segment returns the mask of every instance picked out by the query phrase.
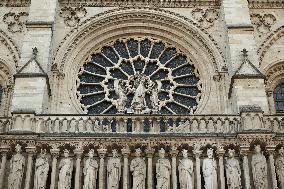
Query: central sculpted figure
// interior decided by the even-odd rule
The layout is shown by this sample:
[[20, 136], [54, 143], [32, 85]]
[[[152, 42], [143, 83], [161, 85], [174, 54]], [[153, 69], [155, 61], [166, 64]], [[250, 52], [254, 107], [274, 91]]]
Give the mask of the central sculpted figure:
[[212, 148], [208, 148], [210, 149], [207, 149], [207, 158], [203, 160], [203, 165], [202, 167], [205, 184], [205, 189], [216, 189], [218, 188], [217, 183], [217, 165], [215, 160], [213, 156], [214, 154], [214, 152]]
[[159, 151], [159, 158], [156, 164], [156, 171], [157, 185], [157, 189], [170, 189], [170, 181], [171, 169], [171, 165], [169, 160], [165, 158], [165, 151], [162, 147]]
[[112, 152], [113, 157], [112, 157], [108, 160], [107, 169], [107, 189], [117, 189], [119, 188], [119, 184], [121, 176], [121, 165], [120, 158], [118, 156], [117, 150], [113, 149]]
[[141, 150], [142, 149], [138, 148], [135, 153], [136, 157], [131, 161], [130, 168], [131, 173], [132, 171], [133, 179], [133, 189], [145, 189], [146, 170], [146, 166], [145, 162], [143, 158], [141, 158]]
[[21, 189], [23, 175], [25, 164], [25, 159], [23, 155], [21, 153], [21, 147], [18, 143], [15, 148], [16, 152], [16, 154], [11, 158], [10, 165], [10, 173], [8, 179], [8, 189]]
[[69, 156], [69, 152], [66, 148], [64, 151], [64, 158], [62, 159], [61, 160], [59, 164], [59, 174], [58, 189], [70, 189], [71, 187], [71, 183], [73, 167], [73, 162], [71, 158]]
[[237, 159], [235, 159], [235, 150], [233, 149], [229, 149], [228, 153], [229, 157], [227, 160], [226, 165], [226, 171], [227, 181], [228, 189], [241, 189], [241, 171], [239, 163]]
[[94, 151], [95, 150], [91, 149], [88, 154], [89, 156], [85, 163], [83, 171], [84, 175], [84, 184], [83, 189], [94, 189], [96, 188], [96, 184], [97, 174], [98, 166], [97, 162], [94, 158]]
[[34, 189], [45, 189], [46, 187], [46, 183], [48, 175], [49, 167], [48, 159], [46, 155], [46, 150], [41, 150], [41, 152], [39, 156], [36, 160], [35, 167], [34, 187]]
[[182, 152], [183, 158], [180, 162], [178, 167], [179, 173], [179, 175], [180, 189], [193, 189], [193, 163], [188, 157], [188, 151], [184, 149]]
[[252, 157], [252, 162], [251, 160], [252, 166], [253, 180], [255, 188], [260, 189], [266, 189], [268, 188], [267, 175], [267, 164], [265, 156], [262, 153], [260, 145], [256, 145], [254, 150], [255, 152]]
[[283, 189], [284, 189], [284, 148], [282, 147], [281, 147], [278, 152], [279, 152], [279, 155], [275, 162], [276, 167], [276, 171], [278, 178], [278, 179], [280, 183], [280, 188]]
[[146, 85], [147, 79], [145, 75], [139, 73], [135, 76], [134, 84], [134, 88], [137, 90], [135, 90], [133, 99], [131, 105], [134, 110], [142, 110], [144, 109], [146, 105], [145, 101], [145, 97], [147, 90]]

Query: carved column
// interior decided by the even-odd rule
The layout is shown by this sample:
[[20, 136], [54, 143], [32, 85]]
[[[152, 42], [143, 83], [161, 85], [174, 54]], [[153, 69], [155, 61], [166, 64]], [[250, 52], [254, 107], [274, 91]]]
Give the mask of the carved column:
[[105, 188], [104, 179], [105, 181], [104, 176], [104, 158], [107, 151], [107, 149], [104, 149], [102, 146], [101, 148], [97, 150], [99, 154], [100, 160], [99, 175], [99, 189], [103, 189]]
[[249, 147], [241, 147], [241, 153], [243, 161], [242, 163], [243, 169], [243, 177], [245, 182], [245, 186], [244, 189], [249, 189], [251, 188], [250, 183], [250, 179], [249, 166], [248, 159]]
[[9, 150], [9, 146], [1, 146], [1, 149], [0, 149], [2, 156], [1, 162], [0, 177], [0, 189], [3, 189], [4, 185], [5, 168], [6, 166], [7, 158], [7, 154]]
[[275, 151], [275, 147], [267, 147], [267, 151], [269, 152], [269, 161], [271, 176], [272, 181], [272, 185], [273, 189], [278, 189], [277, 182], [276, 172], [275, 167], [274, 155]]
[[36, 151], [36, 147], [34, 146], [28, 146], [27, 148], [26, 146], [26, 151], [28, 155], [27, 164], [26, 176], [25, 181], [25, 189], [30, 189], [31, 187], [31, 177], [32, 173], [33, 161], [33, 155], [34, 155]]
[[201, 180], [200, 165], [200, 155], [202, 154], [202, 150], [201, 152], [200, 148], [198, 148], [194, 150], [194, 152], [196, 163], [196, 189], [201, 189]]
[[177, 171], [176, 173], [177, 168], [176, 159], [177, 161], [178, 150], [174, 147], [173, 147], [170, 153], [171, 154], [172, 162], [172, 189], [177, 189]]
[[129, 177], [128, 173], [129, 173], [128, 163], [128, 159], [130, 152], [128, 145], [127, 147], [123, 148], [122, 151], [123, 156], [124, 160], [123, 167], [123, 189], [127, 189], [128, 187], [128, 178], [129, 180], [128, 176]]
[[221, 185], [220, 189], [225, 189], [225, 183], [224, 168], [224, 159], [225, 149], [224, 151], [223, 146], [219, 146], [218, 152], [216, 153], [218, 153], [219, 161], [219, 169], [220, 183], [220, 187]]
[[52, 149], [50, 150], [52, 157], [52, 166], [51, 181], [50, 189], [55, 189], [56, 183], [57, 166], [57, 158], [58, 160], [60, 150], [56, 148], [57, 149]]
[[81, 169], [81, 157], [83, 153], [83, 151], [82, 146], [79, 146], [78, 148], [74, 150], [74, 152], [76, 155], [76, 165], [75, 180], [75, 189], [80, 189], [80, 185]]
[[152, 148], [148, 148], [146, 149], [147, 163], [147, 187], [145, 188], [150, 189], [154, 188], [153, 187], [153, 172], [152, 161], [154, 153], [154, 150]]

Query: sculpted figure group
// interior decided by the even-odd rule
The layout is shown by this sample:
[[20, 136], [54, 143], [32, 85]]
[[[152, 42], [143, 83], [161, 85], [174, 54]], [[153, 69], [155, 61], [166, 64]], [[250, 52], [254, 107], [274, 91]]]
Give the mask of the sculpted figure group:
[[[255, 188], [264, 189], [268, 189], [267, 164], [266, 159], [262, 152], [260, 145], [256, 145], [252, 157], [251, 164], [252, 180]], [[15, 152], [10, 161], [10, 165], [8, 181], [8, 189], [22, 189], [22, 185], [25, 168], [25, 158], [22, 153], [20, 145], [15, 145]], [[193, 162], [188, 156], [188, 150], [182, 149], [182, 158], [179, 159], [178, 166], [178, 180], [180, 189], [191, 189], [195, 188], [194, 183], [194, 166]], [[146, 189], [146, 162], [142, 155], [142, 150], [138, 147], [135, 151], [135, 156], [130, 163], [130, 171], [132, 174], [132, 189]], [[166, 156], [163, 147], [159, 151], [159, 156], [156, 162], [156, 181], [157, 179], [156, 189], [171, 189], [171, 183], [172, 164]], [[241, 170], [239, 160], [235, 158], [235, 149], [229, 149], [225, 164], [227, 189], [241, 189]], [[214, 155], [214, 150], [211, 148], [207, 148], [207, 157], [202, 162], [202, 171], [205, 189], [218, 189], [217, 164]], [[34, 180], [33, 189], [46, 189], [46, 185], [50, 166], [49, 156], [47, 155], [46, 150], [41, 150], [35, 162]], [[108, 158], [106, 173], [107, 171], [107, 189], [120, 189], [120, 184], [122, 163], [117, 150], [115, 148], [112, 152], [112, 157]], [[69, 152], [66, 148], [58, 165], [58, 189], [71, 189], [71, 184], [73, 168], [73, 160]], [[98, 163], [94, 157], [95, 152], [91, 148], [84, 162], [83, 173], [84, 177], [83, 182], [83, 189], [95, 189], [97, 184]], [[284, 188], [284, 146], [278, 150], [278, 155], [275, 160], [275, 166], [277, 177], [279, 184], [279, 188]]]

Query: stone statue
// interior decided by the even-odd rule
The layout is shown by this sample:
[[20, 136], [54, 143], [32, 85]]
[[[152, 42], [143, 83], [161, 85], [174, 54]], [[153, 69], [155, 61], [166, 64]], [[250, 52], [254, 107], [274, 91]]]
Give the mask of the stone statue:
[[94, 151], [95, 150], [91, 149], [88, 154], [89, 156], [85, 163], [83, 171], [84, 175], [84, 184], [83, 189], [96, 189], [96, 184], [97, 174], [98, 166], [97, 162], [94, 158]]
[[229, 149], [228, 153], [229, 157], [226, 162], [225, 169], [226, 167], [226, 171], [227, 181], [228, 189], [241, 189], [241, 171], [240, 166], [238, 161], [235, 157], [235, 150], [233, 149]]
[[281, 147], [278, 152], [279, 152], [279, 156], [277, 158], [275, 162], [276, 167], [276, 171], [280, 185], [280, 188], [283, 189], [284, 189], [284, 148], [282, 147]]
[[171, 169], [171, 165], [169, 160], [165, 158], [165, 151], [162, 147], [159, 151], [159, 158], [156, 164], [156, 171], [157, 185], [157, 189], [170, 189], [170, 181]]
[[113, 149], [112, 152], [113, 157], [112, 157], [108, 160], [107, 169], [107, 189], [117, 189], [119, 188], [119, 184], [121, 176], [121, 162], [119, 156], [118, 158], [118, 154], [117, 150]]
[[179, 171], [179, 175], [180, 189], [192, 189], [194, 188], [193, 181], [193, 162], [188, 157], [188, 151], [184, 149], [182, 152], [183, 158], [183, 159], [178, 162], [180, 162], [178, 168]]
[[157, 113], [159, 110], [159, 105], [160, 101], [158, 97], [158, 95], [161, 89], [162, 85], [161, 81], [156, 81], [156, 83], [153, 82], [152, 87], [151, 94], [150, 98], [153, 111], [153, 113]]
[[131, 161], [130, 168], [131, 173], [132, 171], [133, 179], [133, 189], [145, 189], [146, 170], [146, 168], [145, 160], [142, 158], [141, 157], [141, 150], [142, 149], [138, 148], [135, 153], [136, 157]]
[[14, 154], [10, 161], [10, 173], [8, 179], [8, 189], [21, 189], [22, 185], [23, 174], [25, 165], [25, 159], [23, 155], [21, 153], [21, 147], [18, 143], [15, 148], [16, 152], [15, 156]]
[[262, 153], [260, 145], [256, 145], [254, 150], [255, 152], [252, 157], [252, 162], [251, 160], [252, 168], [253, 180], [255, 188], [260, 189], [266, 189], [268, 188], [267, 175], [267, 164], [265, 156]]
[[210, 149], [207, 149], [207, 158], [203, 160], [203, 165], [202, 167], [204, 180], [205, 182], [205, 189], [216, 189], [218, 188], [217, 183], [217, 165], [215, 160], [213, 156], [214, 154], [214, 152], [212, 148], [208, 148]]
[[71, 187], [71, 183], [73, 167], [73, 162], [71, 158], [69, 156], [69, 152], [66, 148], [64, 151], [64, 158], [60, 161], [58, 169], [59, 169], [59, 174], [58, 189], [70, 189]]
[[116, 107], [118, 112], [120, 113], [124, 113], [125, 111], [126, 106], [127, 98], [125, 91], [123, 87], [124, 84], [122, 80], [115, 80], [114, 82], [114, 86], [115, 92], [118, 97], [118, 98], [115, 102]]
[[136, 89], [134, 95], [131, 105], [131, 107], [135, 110], [141, 110], [145, 109], [145, 98], [146, 92], [147, 90], [145, 86], [147, 79], [143, 74], [138, 73], [135, 80]]
[[45, 150], [41, 150], [41, 152], [39, 156], [36, 160], [35, 164], [35, 168], [34, 185], [34, 189], [45, 189], [46, 187], [46, 183], [48, 175], [49, 167], [48, 159], [46, 154], [46, 150], [44, 149]]

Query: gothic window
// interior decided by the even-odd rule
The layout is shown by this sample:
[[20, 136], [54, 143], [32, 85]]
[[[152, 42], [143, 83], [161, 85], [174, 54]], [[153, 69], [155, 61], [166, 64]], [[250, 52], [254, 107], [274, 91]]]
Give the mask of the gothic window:
[[274, 95], [275, 107], [277, 113], [281, 113], [279, 112], [283, 113], [284, 111], [284, 83], [280, 84], [275, 88], [273, 95]]
[[171, 45], [161, 41], [148, 38], [131, 39], [126, 39], [118, 40], [107, 46], [102, 47], [99, 52], [93, 54], [89, 60], [80, 69], [77, 80], [77, 95], [84, 111], [89, 114], [109, 114], [124, 113], [145, 114], [149, 113], [158, 114], [192, 114], [196, 110], [201, 94], [201, 84], [198, 71], [193, 65], [191, 60], [179, 50]]

